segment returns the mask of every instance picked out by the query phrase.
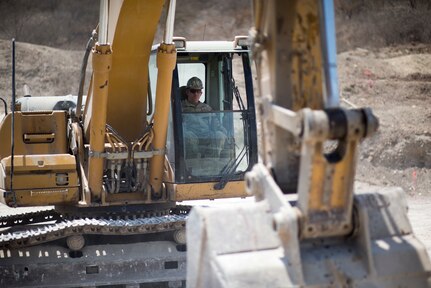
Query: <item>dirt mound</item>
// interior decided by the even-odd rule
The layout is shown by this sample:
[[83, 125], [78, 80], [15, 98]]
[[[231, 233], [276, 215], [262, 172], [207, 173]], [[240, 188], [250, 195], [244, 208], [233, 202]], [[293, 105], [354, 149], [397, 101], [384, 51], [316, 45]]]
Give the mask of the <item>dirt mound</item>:
[[363, 152], [364, 158], [369, 159], [373, 165], [382, 166], [393, 169], [424, 168], [431, 169], [431, 155], [430, 151], [431, 143], [431, 134], [429, 135], [409, 135], [404, 138], [400, 139], [399, 135], [391, 135], [386, 140], [387, 142], [380, 145], [375, 145], [366, 147]]
[[431, 43], [431, 2], [427, 0], [393, 0], [389, 1], [381, 0], [335, 0], [337, 33], [337, 47], [340, 52], [350, 50], [358, 47], [367, 48], [378, 48], [395, 45], [418, 43]]
[[[16, 93], [17, 97], [23, 96], [23, 89], [24, 84], [29, 84], [31, 95], [58, 95], [77, 94], [79, 85], [80, 68], [84, 52], [82, 51], [67, 51], [49, 47], [18, 42], [16, 46]], [[12, 92], [11, 83], [12, 58], [11, 53], [11, 41], [0, 40], [0, 97], [5, 97], [9, 100]], [[92, 71], [88, 70], [89, 74]]]
[[54, 0], [35, 1], [27, 0], [2, 0], [0, 3], [0, 39], [10, 39], [14, 38], [18, 41], [72, 50], [78, 49], [83, 50], [92, 30], [97, 26], [99, 14], [99, 1], [81, 0], [68, 1], [62, 0], [58, 1]]
[[344, 103], [348, 106], [362, 107], [366, 106], [371, 107], [380, 120], [380, 127], [377, 135], [364, 141], [362, 145], [358, 170], [358, 180], [377, 185], [400, 186], [411, 193], [431, 193], [431, 119], [431, 99], [430, 95], [431, 87], [430, 77], [431, 73], [431, 45], [401, 45], [401, 46], [371, 50], [357, 49], [339, 54], [338, 61], [340, 84], [340, 95]]
[[[84, 50], [91, 32], [97, 26], [99, 15], [99, 1], [91, 0], [46, 0], [42, 1], [22, 0], [1, 0], [0, 5], [0, 39], [10, 40], [14, 37], [17, 41], [71, 50]], [[248, 31], [252, 24], [250, 0], [238, 0], [234, 1], [226, 0], [216, 1], [188, 0], [178, 2], [176, 10], [175, 29], [174, 36], [181, 36], [191, 40], [219, 40], [232, 39], [236, 35], [247, 35]], [[163, 34], [164, 21], [161, 21], [155, 42], [161, 42]]]
[[[336, 13], [337, 41], [338, 51], [342, 52], [354, 49], [358, 47], [369, 48], [379, 48], [394, 45], [417, 43], [431, 43], [431, 2], [427, 0], [334, 0]], [[83, 49], [91, 31], [97, 26], [98, 19], [99, 1], [89, 0], [46, 0], [42, 1], [22, 0], [2, 0], [0, 4], [0, 39], [8, 39], [15, 38], [19, 41], [71, 50], [78, 49]], [[231, 1], [227, 0], [210, 1], [200, 0], [179, 1], [177, 6], [175, 34], [193, 40], [230, 38], [234, 35], [246, 34], [252, 25], [251, 14], [251, 2], [246, 0]], [[157, 41], [161, 41], [162, 33], [158, 32]]]

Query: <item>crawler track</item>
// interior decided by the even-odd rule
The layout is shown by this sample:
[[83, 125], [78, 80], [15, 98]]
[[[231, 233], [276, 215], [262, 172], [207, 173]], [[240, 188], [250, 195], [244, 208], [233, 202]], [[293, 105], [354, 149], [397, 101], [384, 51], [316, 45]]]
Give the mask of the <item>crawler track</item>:
[[112, 217], [103, 217], [65, 218], [53, 210], [42, 211], [22, 214], [0, 218], [1, 227], [11, 227], [0, 234], [0, 247], [15, 248], [26, 247], [52, 241], [74, 235], [86, 235], [90, 234], [109, 235], [131, 235], [155, 233], [176, 230], [185, 227], [185, 223], [190, 207], [186, 206], [179, 206], [164, 212], [146, 212], [143, 218], [143, 213], [133, 214], [128, 214], [127, 217], [121, 218], [117, 216], [113, 219]]

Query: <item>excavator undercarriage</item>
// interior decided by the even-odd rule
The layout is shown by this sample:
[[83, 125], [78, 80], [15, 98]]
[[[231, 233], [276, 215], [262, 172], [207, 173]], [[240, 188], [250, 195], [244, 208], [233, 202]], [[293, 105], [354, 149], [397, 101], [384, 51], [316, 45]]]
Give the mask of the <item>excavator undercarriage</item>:
[[190, 207], [177, 207], [170, 210], [141, 211], [137, 210], [105, 212], [103, 217], [86, 215], [68, 217], [66, 213], [61, 214], [55, 210], [44, 210], [11, 216], [1, 217], [2, 226], [16, 226], [0, 236], [0, 257], [1, 275], [0, 285], [10, 287], [87, 287], [117, 285], [132, 287], [139, 284], [156, 285], [155, 287], [185, 287], [186, 256], [185, 235], [184, 226]]

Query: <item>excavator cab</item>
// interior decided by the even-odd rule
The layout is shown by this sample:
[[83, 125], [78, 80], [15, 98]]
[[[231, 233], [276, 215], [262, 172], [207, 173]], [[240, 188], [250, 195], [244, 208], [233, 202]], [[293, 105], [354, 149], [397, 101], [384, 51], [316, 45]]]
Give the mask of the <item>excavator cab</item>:
[[[173, 81], [171, 97], [171, 110], [167, 140], [167, 155], [174, 172], [178, 200], [207, 198], [211, 194], [210, 198], [221, 198], [245, 195], [243, 185], [244, 174], [257, 162], [257, 142], [251, 62], [249, 56], [249, 50], [246, 44], [247, 37], [237, 36], [234, 41], [188, 41], [184, 38], [174, 38], [177, 50], [177, 63], [173, 73]], [[188, 91], [187, 82], [193, 77], [198, 77], [203, 84], [199, 101], [204, 109], [194, 109], [188, 101], [187, 96]], [[155, 95], [156, 84], [154, 80], [157, 70], [154, 52], [149, 64], [151, 93]], [[226, 188], [227, 184], [233, 187]]]

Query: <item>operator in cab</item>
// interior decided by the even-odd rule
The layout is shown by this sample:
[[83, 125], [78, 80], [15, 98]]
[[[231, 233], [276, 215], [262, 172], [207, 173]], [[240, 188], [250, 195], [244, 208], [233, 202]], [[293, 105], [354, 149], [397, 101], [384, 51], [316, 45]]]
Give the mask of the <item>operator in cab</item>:
[[188, 80], [185, 91], [186, 95], [186, 99], [182, 100], [182, 112], [187, 112], [183, 115], [184, 125], [185, 123], [184, 134], [186, 150], [186, 158], [191, 158], [220, 157], [220, 153], [223, 148], [227, 138], [225, 129], [220, 124], [220, 122], [216, 115], [212, 115], [212, 113], [186, 113], [189, 112], [209, 112], [213, 110], [208, 104], [200, 102], [200, 98], [202, 94], [203, 82], [197, 77], [193, 77]]
[[200, 102], [200, 98], [202, 94], [203, 84], [201, 80], [197, 77], [193, 77], [188, 80], [186, 87], [186, 99], [182, 100], [182, 112], [207, 112], [212, 111], [212, 108], [207, 104]]

